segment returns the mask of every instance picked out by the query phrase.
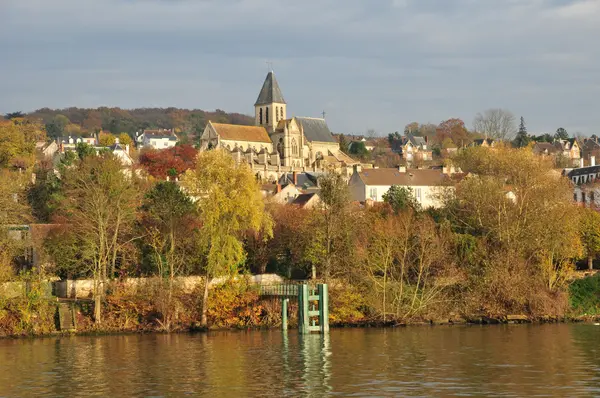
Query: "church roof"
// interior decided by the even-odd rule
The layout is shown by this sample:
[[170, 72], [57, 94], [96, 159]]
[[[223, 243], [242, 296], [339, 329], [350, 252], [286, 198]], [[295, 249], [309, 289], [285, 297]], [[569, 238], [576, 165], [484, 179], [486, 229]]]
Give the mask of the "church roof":
[[338, 142], [334, 138], [329, 129], [325, 120], [320, 118], [296, 117], [296, 120], [301, 124], [303, 129], [304, 135], [309, 141], [324, 142], [334, 143]]
[[244, 141], [257, 142], [272, 143], [265, 128], [256, 126], [235, 125], [229, 124], [214, 123], [210, 122], [221, 139], [235, 141]]
[[260, 105], [267, 105], [273, 103], [279, 103], [286, 104], [281, 92], [280, 88], [273, 72], [269, 72], [267, 76], [257, 99], [255, 106]]

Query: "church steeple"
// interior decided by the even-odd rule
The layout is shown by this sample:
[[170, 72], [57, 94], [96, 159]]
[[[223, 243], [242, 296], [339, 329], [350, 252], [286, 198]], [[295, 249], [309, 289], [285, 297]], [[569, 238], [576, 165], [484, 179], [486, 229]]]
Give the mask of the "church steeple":
[[273, 72], [272, 71], [268, 73], [258, 97], [255, 103], [255, 121], [256, 125], [265, 127], [269, 133], [272, 133], [280, 120], [286, 119], [286, 104], [277, 81]]

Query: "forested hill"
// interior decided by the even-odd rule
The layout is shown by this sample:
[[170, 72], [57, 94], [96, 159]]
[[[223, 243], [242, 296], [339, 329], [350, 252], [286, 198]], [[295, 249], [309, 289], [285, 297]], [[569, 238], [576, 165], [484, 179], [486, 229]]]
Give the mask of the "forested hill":
[[197, 109], [159, 108], [152, 108], [126, 109], [102, 107], [93, 109], [72, 107], [64, 109], [55, 109], [43, 108], [25, 115], [29, 118], [41, 119], [46, 126], [47, 132], [50, 137], [54, 137], [66, 135], [76, 135], [96, 132], [102, 130], [117, 134], [124, 132], [134, 135], [136, 131], [159, 128], [174, 129], [179, 133], [190, 134], [201, 133], [209, 120], [214, 122], [249, 125], [254, 123], [253, 117], [237, 113], [228, 113], [219, 109], [212, 112]]

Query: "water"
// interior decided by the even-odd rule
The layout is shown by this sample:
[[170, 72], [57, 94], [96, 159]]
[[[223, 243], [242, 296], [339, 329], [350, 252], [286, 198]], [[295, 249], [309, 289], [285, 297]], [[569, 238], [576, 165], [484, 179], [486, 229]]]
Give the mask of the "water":
[[319, 335], [301, 336], [292, 330], [284, 335], [281, 331], [219, 332], [207, 334], [143, 335], [50, 338], [26, 340], [0, 340], [0, 396], [94, 396], [109, 397], [132, 396], [206, 396], [215, 397], [382, 396], [600, 396], [600, 327], [591, 325], [507, 325], [509, 326], [415, 327], [395, 329], [355, 329], [333, 330], [326, 338]]

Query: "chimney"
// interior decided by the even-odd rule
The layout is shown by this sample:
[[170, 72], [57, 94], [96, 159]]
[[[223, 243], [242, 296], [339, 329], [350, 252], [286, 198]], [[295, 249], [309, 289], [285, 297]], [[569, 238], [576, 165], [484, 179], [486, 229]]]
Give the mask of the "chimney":
[[594, 166], [596, 165], [595, 162], [595, 156], [591, 156], [590, 159], [590, 166]]
[[353, 167], [353, 169], [354, 173], [358, 173], [362, 172], [362, 165], [360, 164], [355, 164]]
[[293, 174], [293, 182], [295, 186], [296, 184], [296, 187], [298, 183], [297, 178], [297, 172], [294, 171]]
[[399, 172], [402, 173], [406, 173], [406, 167], [404, 166], [399, 166], [398, 169]]
[[281, 184], [277, 183], [276, 186], [276, 193], [280, 193], [282, 190]]
[[584, 167], [584, 159], [582, 158], [580, 159], [580, 163], [579, 167], [582, 168]]

